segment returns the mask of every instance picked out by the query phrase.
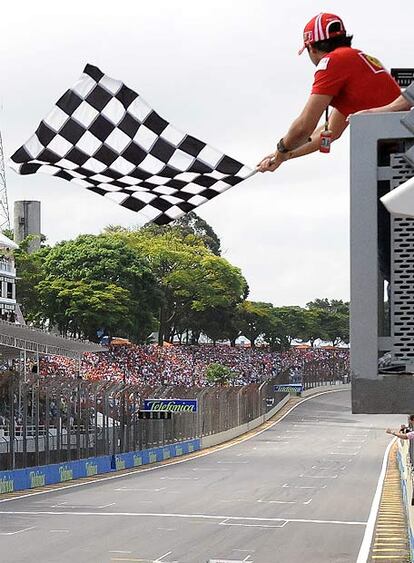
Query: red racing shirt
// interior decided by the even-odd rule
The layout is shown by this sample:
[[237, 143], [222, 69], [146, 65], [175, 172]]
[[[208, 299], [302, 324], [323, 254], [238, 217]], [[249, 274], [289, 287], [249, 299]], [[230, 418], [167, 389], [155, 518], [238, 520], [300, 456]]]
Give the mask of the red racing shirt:
[[377, 59], [351, 47], [340, 47], [329, 53], [320, 61], [315, 72], [312, 94], [320, 94], [334, 96], [330, 104], [345, 116], [361, 110], [368, 109], [385, 105], [393, 101], [401, 94], [401, 90], [396, 82]]

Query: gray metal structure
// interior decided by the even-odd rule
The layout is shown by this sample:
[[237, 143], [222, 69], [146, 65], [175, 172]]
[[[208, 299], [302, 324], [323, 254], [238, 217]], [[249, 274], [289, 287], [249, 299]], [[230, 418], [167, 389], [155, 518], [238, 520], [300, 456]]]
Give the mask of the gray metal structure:
[[4, 231], [6, 229], [10, 229], [10, 223], [8, 203], [7, 191], [5, 171], [4, 160], [4, 154], [1, 133], [0, 134], [0, 231]]
[[[406, 113], [384, 113], [355, 116], [351, 120], [351, 372], [353, 379], [353, 412], [386, 413], [412, 412], [414, 403], [414, 377], [410, 372], [414, 363], [414, 220], [402, 217], [390, 217], [378, 199], [414, 175], [414, 169], [403, 156], [414, 144], [413, 134], [400, 123]], [[387, 351], [391, 357], [391, 368], [379, 369], [379, 360]]]
[[28, 247], [28, 251], [31, 252], [38, 250], [40, 248], [41, 238], [41, 205], [40, 201], [16, 201], [14, 205], [14, 241], [19, 245], [28, 235], [34, 235], [35, 238], [31, 241]]
[[61, 337], [36, 328], [25, 325], [19, 325], [0, 320], [0, 346], [17, 349], [22, 351], [48, 355], [58, 355], [80, 360], [81, 356], [86, 352], [101, 352], [108, 349], [93, 342]]

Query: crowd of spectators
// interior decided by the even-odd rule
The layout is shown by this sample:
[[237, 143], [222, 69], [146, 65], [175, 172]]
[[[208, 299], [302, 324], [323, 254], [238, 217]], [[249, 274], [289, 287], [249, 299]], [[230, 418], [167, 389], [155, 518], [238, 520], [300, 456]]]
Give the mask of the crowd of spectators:
[[[276, 376], [282, 371], [286, 372], [291, 381], [303, 379], [318, 374], [324, 374], [325, 379], [339, 377], [349, 372], [349, 351], [345, 349], [292, 349], [286, 352], [276, 353], [260, 348], [231, 347], [226, 345], [213, 346], [204, 344], [195, 346], [122, 345], [110, 346], [108, 350], [98, 353], [88, 353], [84, 355], [80, 368], [80, 376], [84, 379], [99, 381], [107, 380], [154, 386], [159, 385], [182, 385], [187, 387], [207, 385], [206, 370], [211, 363], [219, 363], [230, 368], [234, 375], [232, 385], [243, 385], [254, 383]], [[72, 359], [54, 356], [42, 356], [40, 362], [40, 375], [75, 377], [79, 375], [79, 365]]]

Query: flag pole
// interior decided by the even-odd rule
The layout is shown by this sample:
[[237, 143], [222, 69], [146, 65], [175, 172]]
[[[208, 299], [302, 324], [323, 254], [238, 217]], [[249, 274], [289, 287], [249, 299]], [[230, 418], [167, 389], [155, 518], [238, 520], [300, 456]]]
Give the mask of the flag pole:
[[257, 168], [255, 169], [254, 169], [243, 179], [245, 180], [252, 177], [252, 176], [256, 175], [259, 171], [259, 169]]

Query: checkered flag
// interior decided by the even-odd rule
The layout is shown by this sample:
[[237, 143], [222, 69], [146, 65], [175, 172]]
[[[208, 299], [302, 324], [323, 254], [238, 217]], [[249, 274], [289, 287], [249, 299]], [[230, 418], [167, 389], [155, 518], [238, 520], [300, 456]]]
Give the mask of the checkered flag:
[[62, 178], [108, 198], [142, 216], [146, 222], [153, 222], [160, 225], [167, 224], [237, 184], [252, 174], [253, 170], [190, 135], [181, 132], [162, 118], [135, 92], [119, 81], [106, 76], [96, 67], [87, 64], [78, 82], [63, 95], [29, 140], [11, 156], [10, 167], [22, 175], [40, 172]]

